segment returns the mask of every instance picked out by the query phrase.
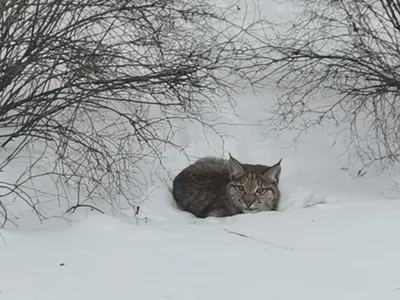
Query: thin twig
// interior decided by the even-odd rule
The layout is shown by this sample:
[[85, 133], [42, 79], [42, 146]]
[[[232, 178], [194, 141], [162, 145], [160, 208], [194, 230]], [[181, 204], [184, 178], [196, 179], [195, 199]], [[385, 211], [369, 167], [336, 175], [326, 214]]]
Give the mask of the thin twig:
[[224, 229], [227, 232], [231, 234], [239, 236], [245, 238], [250, 239], [257, 242], [265, 244], [267, 244], [276, 248], [284, 249], [290, 251], [295, 251], [293, 248], [285, 246], [279, 245], [262, 240], [251, 237], [244, 234], [228, 230]]
[[85, 204], [78, 204], [76, 205], [75, 205], [69, 208], [65, 213], [69, 213], [70, 212], [74, 213], [76, 210], [76, 209], [84, 207], [87, 208], [91, 208], [89, 209], [95, 210], [102, 214], [105, 214], [102, 210], [91, 205]]

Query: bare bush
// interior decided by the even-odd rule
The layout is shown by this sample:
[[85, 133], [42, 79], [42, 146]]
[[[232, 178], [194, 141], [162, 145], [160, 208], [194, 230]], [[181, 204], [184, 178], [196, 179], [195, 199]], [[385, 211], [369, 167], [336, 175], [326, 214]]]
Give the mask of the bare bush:
[[283, 96], [279, 98], [269, 121], [275, 129], [290, 128], [299, 130], [300, 134], [309, 128], [324, 123], [333, 123], [339, 133], [345, 132], [349, 137], [347, 145], [351, 155], [366, 168], [377, 162], [381, 163], [379, 167], [386, 167], [399, 160], [400, 150], [400, 104], [399, 100], [400, 90], [400, 5], [398, 1], [384, 0], [320, 0], [318, 1], [301, 1], [295, 19], [283, 34], [279, 35], [270, 45], [275, 51], [275, 61], [276, 67], [273, 73], [278, 79], [278, 85], [282, 88]]
[[[47, 195], [50, 202], [56, 195], [61, 206], [66, 204], [69, 211], [81, 206], [96, 207], [100, 200], [105, 201], [115, 211], [123, 202], [134, 207], [145, 183], [140, 181], [140, 162], [146, 158], [159, 160], [165, 146], [172, 143], [175, 119], [185, 119], [203, 122], [202, 113], [204, 109], [217, 109], [221, 103], [215, 97], [229, 98], [231, 94], [257, 82], [268, 60], [256, 46], [257, 31], [265, 25], [263, 20], [250, 21], [246, 26], [238, 13], [239, 7], [236, 3], [228, 7], [217, 6], [206, 1], [176, 0], [139, 0], [135, 1], [115, 0], [16, 0], [0, 2], [0, 135], [1, 147], [7, 155], [0, 163], [0, 169], [7, 178], [0, 183], [0, 213], [4, 215], [10, 198], [28, 203], [42, 220], [47, 217], [41, 206], [45, 201], [45, 189], [38, 185], [43, 177], [53, 180], [55, 192]], [[28, 166], [16, 175], [11, 175], [18, 162]], [[76, 203], [69, 202], [71, 190], [75, 193]]]

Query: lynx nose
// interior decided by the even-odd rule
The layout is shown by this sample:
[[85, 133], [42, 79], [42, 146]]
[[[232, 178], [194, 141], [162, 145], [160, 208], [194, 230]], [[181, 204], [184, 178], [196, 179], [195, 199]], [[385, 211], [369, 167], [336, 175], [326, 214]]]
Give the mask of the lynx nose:
[[244, 197], [244, 201], [245, 205], [249, 208], [254, 204], [255, 200], [255, 196], [253, 195], [248, 195]]

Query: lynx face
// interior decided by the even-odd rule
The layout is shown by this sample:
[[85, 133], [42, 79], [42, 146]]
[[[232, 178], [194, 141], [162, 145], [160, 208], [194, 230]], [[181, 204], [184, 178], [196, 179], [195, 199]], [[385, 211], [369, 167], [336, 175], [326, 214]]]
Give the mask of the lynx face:
[[278, 163], [267, 170], [264, 174], [250, 173], [245, 172], [242, 166], [238, 161], [231, 157], [229, 161], [230, 175], [231, 180], [227, 187], [228, 196], [236, 207], [246, 213], [251, 213], [270, 210], [276, 210], [280, 195], [279, 190], [277, 186], [281, 169], [280, 163]]

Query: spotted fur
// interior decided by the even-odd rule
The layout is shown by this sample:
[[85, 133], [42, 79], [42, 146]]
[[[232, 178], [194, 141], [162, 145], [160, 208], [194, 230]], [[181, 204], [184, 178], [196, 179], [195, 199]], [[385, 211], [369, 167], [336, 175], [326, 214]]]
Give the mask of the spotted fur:
[[281, 170], [280, 161], [276, 164], [270, 167], [265, 165], [246, 164], [242, 164], [231, 156], [228, 160], [211, 157], [207, 157], [200, 159], [180, 172], [174, 179], [172, 193], [176, 203], [180, 209], [187, 211], [200, 218], [211, 216], [219, 217], [230, 216], [243, 213], [253, 213], [261, 211], [277, 210], [280, 197], [280, 191], [278, 186]]

